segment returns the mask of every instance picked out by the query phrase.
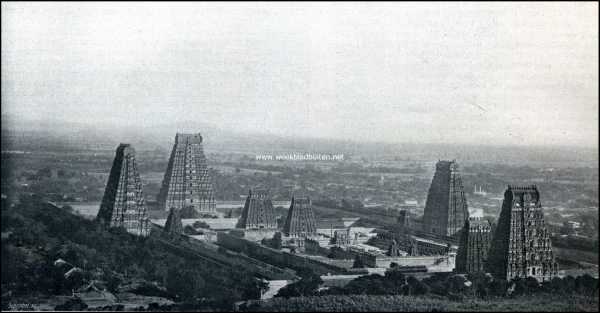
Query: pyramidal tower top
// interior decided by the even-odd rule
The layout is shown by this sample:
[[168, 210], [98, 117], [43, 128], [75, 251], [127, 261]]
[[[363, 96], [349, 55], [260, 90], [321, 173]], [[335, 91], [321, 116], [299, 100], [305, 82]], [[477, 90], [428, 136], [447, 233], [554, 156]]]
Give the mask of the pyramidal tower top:
[[505, 192], [501, 211], [491, 245], [487, 265], [487, 271], [498, 277], [509, 280], [516, 277], [532, 277], [540, 281], [548, 281], [558, 275], [558, 266], [553, 251], [549, 232], [545, 224], [539, 189], [534, 185], [528, 186], [509, 186]]
[[147, 236], [149, 233], [149, 221], [146, 210], [142, 189], [142, 185], [138, 171], [137, 171], [134, 148], [128, 144], [120, 144], [116, 150], [116, 154], [105, 190], [100, 209], [97, 216], [97, 220], [110, 227], [123, 227], [129, 232], [141, 236]]
[[238, 221], [237, 228], [252, 229], [277, 229], [277, 223], [273, 206], [268, 190], [264, 188], [257, 188], [253, 190], [249, 190], [249, 194], [247, 198], [240, 218]]
[[187, 212], [193, 216], [182, 216], [182, 218], [190, 218], [199, 216], [203, 214], [216, 214], [216, 205], [213, 193], [211, 179], [209, 175], [207, 163], [203, 150], [202, 144], [203, 138], [199, 133], [193, 134], [176, 133], [175, 142], [169, 160], [168, 165], [158, 197], [159, 204], [167, 211], [173, 208]]
[[469, 216], [466, 199], [461, 178], [456, 161], [447, 161], [441, 160], [436, 165], [436, 170], [427, 197], [423, 221], [424, 231], [443, 236], [453, 236], [462, 229]]
[[291, 203], [285, 223], [283, 231], [287, 236], [298, 237], [306, 237], [315, 236], [317, 231], [316, 226], [316, 221], [311, 202], [308, 197], [292, 197]]

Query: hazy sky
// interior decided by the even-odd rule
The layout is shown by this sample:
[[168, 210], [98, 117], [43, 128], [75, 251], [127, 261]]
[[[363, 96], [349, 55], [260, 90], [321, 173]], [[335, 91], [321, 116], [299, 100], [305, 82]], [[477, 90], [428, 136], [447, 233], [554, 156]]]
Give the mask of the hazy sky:
[[395, 142], [437, 142], [598, 146], [598, 3], [582, 3], [155, 3], [2, 3], [2, 114], [21, 120], [53, 119], [117, 127], [134, 123], [152, 124], [196, 121], [236, 131], [270, 133], [288, 136], [319, 137]]

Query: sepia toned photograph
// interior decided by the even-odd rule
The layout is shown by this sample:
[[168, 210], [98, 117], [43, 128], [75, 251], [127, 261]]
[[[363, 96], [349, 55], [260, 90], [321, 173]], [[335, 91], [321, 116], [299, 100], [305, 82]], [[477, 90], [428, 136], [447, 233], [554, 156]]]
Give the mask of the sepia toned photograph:
[[598, 2], [1, 2], [1, 311], [364, 312], [597, 312], [599, 308], [599, 35]]

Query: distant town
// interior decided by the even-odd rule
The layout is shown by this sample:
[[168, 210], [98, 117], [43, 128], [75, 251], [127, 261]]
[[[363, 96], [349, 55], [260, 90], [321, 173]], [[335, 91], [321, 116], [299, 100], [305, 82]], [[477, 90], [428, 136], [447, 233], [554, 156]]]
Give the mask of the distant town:
[[[267, 162], [242, 155], [206, 158], [203, 146], [206, 139], [199, 133], [177, 133], [170, 154], [157, 154], [149, 160], [147, 150], [142, 158], [131, 144], [120, 144], [112, 156], [102, 153], [70, 154], [66, 160], [53, 153], [3, 151], [2, 156], [10, 166], [10, 182], [3, 180], [2, 202], [5, 208], [20, 206], [24, 196], [40, 196], [55, 210], [62, 209], [102, 227], [103, 231], [121, 228], [138, 238], [148, 238], [177, 251], [186, 251], [205, 261], [224, 267], [240, 267], [263, 282], [258, 298], [262, 301], [284, 295], [299, 284], [306, 284], [306, 270], [319, 279], [314, 292], [327, 293], [343, 288], [355, 280], [375, 274], [385, 277], [390, 270], [423, 280], [441, 275], [462, 277], [467, 285], [470, 275], [483, 273], [504, 281], [531, 278], [543, 285], [557, 278], [590, 276], [598, 279], [597, 247], [598, 239], [597, 196], [592, 189], [595, 180], [586, 169], [558, 168], [519, 168], [478, 164], [462, 167], [458, 160], [405, 160], [389, 161], [343, 160], [306, 163]], [[108, 306], [118, 302], [102, 296], [100, 301], [97, 290], [108, 292], [104, 280], [87, 278], [78, 290], [78, 298], [87, 305]], [[562, 198], [549, 191], [562, 189], [573, 184], [583, 184], [584, 193]], [[52, 262], [65, 262], [64, 271], [87, 271], [63, 255]], [[26, 168], [27, 160], [46, 165], [36, 170]], [[249, 305], [255, 300], [247, 299], [235, 305]], [[11, 238], [11, 232], [3, 233], [3, 240]], [[161, 304], [173, 303], [167, 298]]]

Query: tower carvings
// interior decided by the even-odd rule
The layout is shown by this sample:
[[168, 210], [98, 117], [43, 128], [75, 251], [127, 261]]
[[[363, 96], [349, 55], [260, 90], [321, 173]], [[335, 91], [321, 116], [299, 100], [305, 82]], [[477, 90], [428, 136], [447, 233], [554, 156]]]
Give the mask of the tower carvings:
[[135, 150], [128, 144], [120, 144], [117, 149], [104, 194], [99, 211], [97, 215], [97, 220], [110, 227], [123, 227], [130, 233], [141, 236], [147, 236], [149, 233], [149, 221], [146, 210], [142, 189], [142, 185], [139, 174], [137, 170], [135, 156]]
[[185, 134], [177, 133], [176, 137], [158, 198], [159, 203], [164, 209], [168, 211], [172, 208], [180, 209], [185, 218], [191, 218], [199, 216], [203, 214], [216, 214], [216, 205], [213, 193], [212, 185], [208, 170], [207, 162], [203, 151], [202, 142], [202, 136], [199, 134]]
[[237, 224], [237, 228], [252, 229], [277, 229], [277, 223], [273, 206], [267, 189], [255, 189], [254, 191], [250, 190], [243, 209], [242, 214]]
[[428, 193], [423, 221], [424, 231], [444, 236], [453, 236], [463, 228], [465, 221], [469, 216], [466, 199], [463, 189], [462, 180], [458, 170], [458, 164], [454, 161], [439, 161], [436, 165], [436, 170]]
[[290, 208], [284, 226], [284, 232], [286, 236], [297, 237], [310, 237], [316, 235], [316, 221], [314, 213], [312, 209], [312, 204], [309, 198], [304, 198], [292, 197]]
[[505, 193], [502, 208], [492, 243], [487, 264], [488, 271], [498, 277], [510, 279], [517, 277], [533, 277], [540, 281], [550, 280], [558, 274], [558, 267], [552, 249], [550, 237], [545, 225], [539, 192], [536, 185], [522, 187], [518, 186], [509, 186]]
[[463, 273], [468, 273], [481, 272], [485, 271], [484, 267], [486, 262], [492, 238], [492, 227], [489, 221], [478, 218], [472, 217], [465, 222], [464, 232], [462, 232], [457, 255], [456, 264], [457, 271]]

